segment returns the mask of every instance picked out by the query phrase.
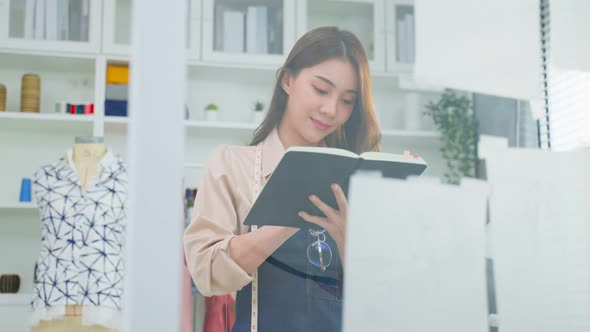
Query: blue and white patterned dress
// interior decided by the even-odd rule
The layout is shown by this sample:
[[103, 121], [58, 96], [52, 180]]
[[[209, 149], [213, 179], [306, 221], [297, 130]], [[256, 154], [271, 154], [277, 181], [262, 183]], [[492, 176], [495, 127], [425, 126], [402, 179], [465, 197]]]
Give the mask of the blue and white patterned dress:
[[125, 165], [121, 158], [115, 156], [109, 150], [100, 162], [96, 176], [90, 179], [86, 190], [82, 187], [79, 176], [77, 175], [70, 150], [65, 157], [52, 164], [41, 167], [34, 175], [33, 193], [40, 211], [41, 225], [41, 247], [36, 280], [34, 280], [34, 296], [32, 301], [33, 313], [31, 322], [34, 326], [41, 320], [48, 320], [63, 317], [66, 305], [83, 305], [83, 325], [99, 324], [111, 328], [118, 328], [120, 324], [121, 303], [123, 292], [124, 261], [123, 250], [125, 241], [127, 190], [128, 179]]

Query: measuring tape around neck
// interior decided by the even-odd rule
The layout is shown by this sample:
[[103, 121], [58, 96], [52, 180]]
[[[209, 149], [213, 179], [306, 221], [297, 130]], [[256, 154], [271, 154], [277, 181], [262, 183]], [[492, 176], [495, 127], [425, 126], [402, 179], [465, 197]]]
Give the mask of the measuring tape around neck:
[[[258, 332], [258, 268], [252, 274], [253, 279], [251, 287], [252, 288], [251, 301], [251, 332]], [[259, 143], [256, 147], [256, 152], [254, 172], [254, 179], [253, 198], [254, 202], [260, 192], [262, 185], [262, 143]], [[252, 224], [251, 231], [255, 231], [258, 227]]]

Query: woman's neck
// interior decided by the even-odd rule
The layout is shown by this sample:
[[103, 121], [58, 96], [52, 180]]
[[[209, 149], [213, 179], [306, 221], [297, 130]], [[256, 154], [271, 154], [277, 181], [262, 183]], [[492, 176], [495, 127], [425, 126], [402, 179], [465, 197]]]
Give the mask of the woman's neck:
[[322, 142], [318, 143], [312, 143], [306, 140], [293, 128], [288, 125], [285, 121], [281, 121], [277, 127], [277, 131], [280, 139], [285, 149], [287, 149], [292, 146], [320, 146]]

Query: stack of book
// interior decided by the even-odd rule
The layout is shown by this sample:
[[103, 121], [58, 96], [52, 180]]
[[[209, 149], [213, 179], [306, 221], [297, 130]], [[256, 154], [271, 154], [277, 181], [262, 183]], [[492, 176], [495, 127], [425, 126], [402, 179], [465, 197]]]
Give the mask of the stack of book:
[[25, 6], [24, 39], [82, 41], [88, 41], [90, 5], [90, 0], [25, 0]]
[[232, 53], [278, 54], [282, 53], [282, 11], [269, 6], [259, 5], [245, 7], [245, 10], [231, 9], [224, 8], [223, 5], [218, 3], [215, 8], [215, 16], [214, 49], [220, 51]]
[[105, 115], [110, 116], [128, 116], [128, 93], [129, 69], [127, 66], [109, 65], [107, 67], [105, 99]]

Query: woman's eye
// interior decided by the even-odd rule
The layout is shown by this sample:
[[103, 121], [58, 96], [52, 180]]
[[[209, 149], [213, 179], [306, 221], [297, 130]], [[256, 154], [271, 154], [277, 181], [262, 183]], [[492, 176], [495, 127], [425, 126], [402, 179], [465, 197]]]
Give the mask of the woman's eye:
[[354, 100], [349, 100], [343, 99], [345, 100], [342, 100], [344, 104], [349, 105], [354, 105]]
[[327, 94], [327, 91], [320, 89], [314, 86], [314, 88], [318, 94], [319, 93], [320, 95], [324, 95]]

